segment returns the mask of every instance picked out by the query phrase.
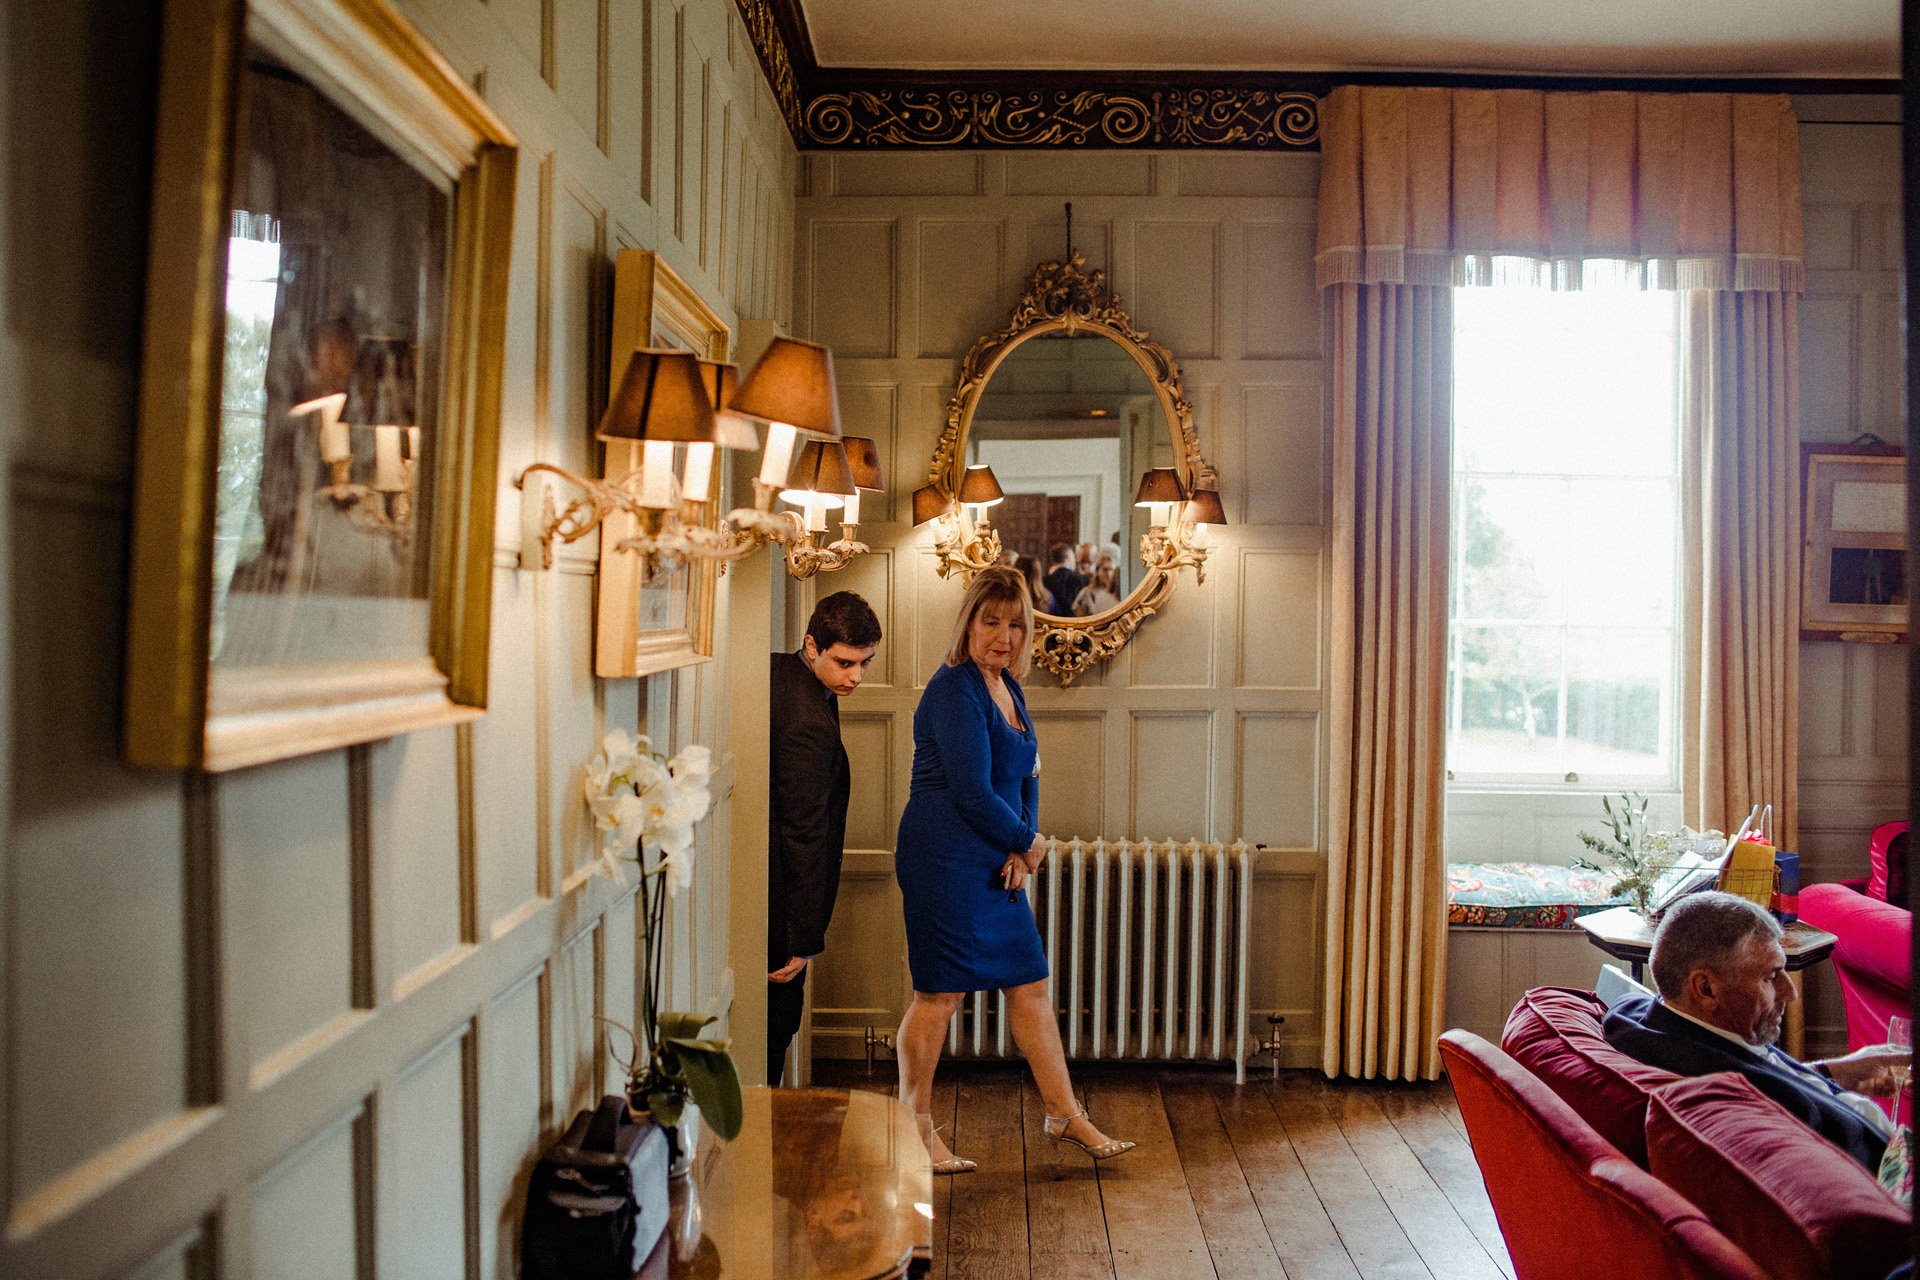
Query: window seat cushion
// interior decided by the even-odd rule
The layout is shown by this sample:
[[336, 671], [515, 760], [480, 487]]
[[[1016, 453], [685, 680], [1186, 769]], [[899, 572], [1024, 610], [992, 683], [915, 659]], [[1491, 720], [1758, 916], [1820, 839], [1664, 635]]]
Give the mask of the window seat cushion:
[[1609, 894], [1613, 876], [1576, 867], [1526, 862], [1448, 863], [1448, 921], [1450, 925], [1515, 929], [1574, 929], [1577, 917], [1625, 904], [1626, 898]]

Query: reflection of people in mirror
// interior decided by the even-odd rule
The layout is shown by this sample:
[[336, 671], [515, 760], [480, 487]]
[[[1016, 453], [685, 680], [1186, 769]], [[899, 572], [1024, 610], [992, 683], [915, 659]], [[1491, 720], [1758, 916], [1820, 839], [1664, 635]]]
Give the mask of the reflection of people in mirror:
[[1045, 583], [1041, 564], [1036, 558], [1022, 555], [1016, 562], [1016, 567], [1026, 581], [1034, 611], [1058, 615], [1062, 612]]
[[799, 652], [771, 655], [769, 724], [768, 1001], [767, 1082], [779, 1086], [788, 1048], [802, 1021], [807, 963], [823, 951], [839, 883], [851, 782], [848, 757], [841, 740], [837, 700], [852, 694], [862, 681], [883, 634], [876, 616], [862, 596], [838, 591], [816, 604]]
[[1046, 575], [1044, 583], [1057, 606], [1069, 606], [1086, 584], [1087, 578], [1075, 569], [1075, 549], [1071, 544], [1061, 543], [1054, 546], [1051, 551], [1052, 568]]
[[1072, 608], [1073, 615], [1083, 617], [1095, 615], [1117, 606], [1120, 602], [1117, 590], [1117, 565], [1113, 559], [1103, 554], [1095, 563], [1091, 582], [1075, 597]]

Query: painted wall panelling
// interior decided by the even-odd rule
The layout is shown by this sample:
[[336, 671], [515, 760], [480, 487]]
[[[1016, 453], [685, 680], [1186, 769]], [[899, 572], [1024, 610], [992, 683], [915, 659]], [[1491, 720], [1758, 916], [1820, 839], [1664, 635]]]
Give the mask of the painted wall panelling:
[[951, 154], [806, 155], [796, 215], [795, 310], [812, 337], [834, 344], [848, 425], [890, 447], [890, 500], [861, 532], [876, 554], [806, 593], [855, 588], [872, 599], [887, 635], [873, 673], [842, 710], [856, 789], [839, 904], [812, 998], [816, 1054], [861, 1056], [866, 1026], [891, 1032], [909, 991], [891, 845], [909, 785], [913, 708], [944, 647], [961, 588], [934, 576], [927, 533], [906, 528], [903, 496], [921, 483], [964, 350], [977, 335], [1001, 327], [1035, 265], [1065, 252], [1063, 201], [1072, 200], [1075, 245], [1125, 299], [1136, 322], [1179, 356], [1205, 450], [1220, 472], [1231, 526], [1215, 533], [1204, 586], [1185, 576], [1166, 610], [1144, 626], [1118, 660], [1064, 690], [1042, 675], [1027, 684], [1043, 756], [1042, 827], [1058, 836], [1251, 840], [1269, 845], [1256, 871], [1254, 1022], [1283, 1011], [1289, 1064], [1317, 1063], [1322, 865], [1326, 475], [1311, 246], [1316, 157]]
[[478, 723], [207, 779], [125, 771], [113, 762], [139, 304], [101, 274], [144, 258], [143, 200], [98, 201], [146, 170], [159, 4], [87, 2], [8, 12], [0, 84], [11, 101], [69, 105], [39, 114], [0, 172], [0, 189], [38, 193], [0, 241], [7, 481], [0, 489], [8, 626], [7, 844], [0, 885], [7, 1002], [0, 1274], [75, 1277], [510, 1274], [520, 1190], [539, 1146], [584, 1101], [619, 1080], [618, 1045], [593, 1016], [634, 1017], [636, 925], [631, 896], [588, 874], [593, 839], [578, 799], [581, 766], [608, 725], [649, 730], [662, 747], [708, 742], [720, 763], [697, 886], [675, 909], [669, 997], [681, 1005], [726, 1009], [731, 942], [729, 697], [725, 661], [641, 682], [590, 680], [594, 546], [576, 546], [551, 575], [517, 571], [518, 471], [535, 458], [584, 464], [600, 398], [608, 272], [616, 244], [655, 248], [735, 325], [743, 314], [790, 321], [795, 155], [728, 0], [414, 0], [401, 6], [522, 137], [509, 315], [490, 714]]

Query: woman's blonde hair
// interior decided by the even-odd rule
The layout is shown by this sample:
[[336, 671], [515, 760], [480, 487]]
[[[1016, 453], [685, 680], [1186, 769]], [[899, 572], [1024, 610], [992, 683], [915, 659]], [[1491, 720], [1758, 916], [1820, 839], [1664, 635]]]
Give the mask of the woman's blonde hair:
[[1034, 627], [1032, 603], [1026, 583], [1018, 571], [1008, 566], [994, 566], [980, 572], [974, 577], [961, 603], [945, 660], [947, 666], [959, 666], [970, 660], [969, 631], [975, 616], [988, 604], [1018, 604], [1025, 640], [1007, 667], [1015, 679], [1024, 679], [1031, 668]]

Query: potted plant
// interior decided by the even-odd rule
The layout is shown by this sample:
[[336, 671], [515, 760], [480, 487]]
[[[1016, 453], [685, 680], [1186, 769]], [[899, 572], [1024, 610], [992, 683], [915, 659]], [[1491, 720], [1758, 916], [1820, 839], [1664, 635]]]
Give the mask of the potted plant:
[[659, 1009], [666, 900], [691, 884], [694, 855], [693, 829], [710, 807], [711, 756], [708, 748], [693, 744], [669, 759], [652, 749], [649, 739], [614, 730], [605, 735], [601, 749], [588, 764], [585, 794], [601, 837], [600, 856], [603, 870], [617, 881], [624, 879], [628, 863], [639, 868], [638, 915], [641, 926], [641, 1016], [638, 1030], [614, 1022], [633, 1039], [634, 1051], [625, 1092], [634, 1115], [649, 1115], [666, 1130], [674, 1146], [676, 1172], [684, 1172], [690, 1147], [680, 1129], [690, 1099], [704, 1123], [725, 1141], [737, 1136], [743, 1120], [742, 1088], [726, 1040], [701, 1035], [717, 1019], [711, 1014]]
[[1585, 832], [1578, 833], [1583, 846], [1606, 861], [1577, 856], [1575, 864], [1585, 869], [1615, 876], [1610, 893], [1628, 896], [1635, 912], [1646, 918], [1663, 879], [1689, 851], [1715, 847], [1725, 838], [1718, 830], [1698, 831], [1684, 826], [1678, 831], [1650, 831], [1647, 822], [1648, 797], [1637, 793], [1621, 793], [1617, 809], [1612, 797], [1602, 796], [1608, 836], [1595, 836]]

